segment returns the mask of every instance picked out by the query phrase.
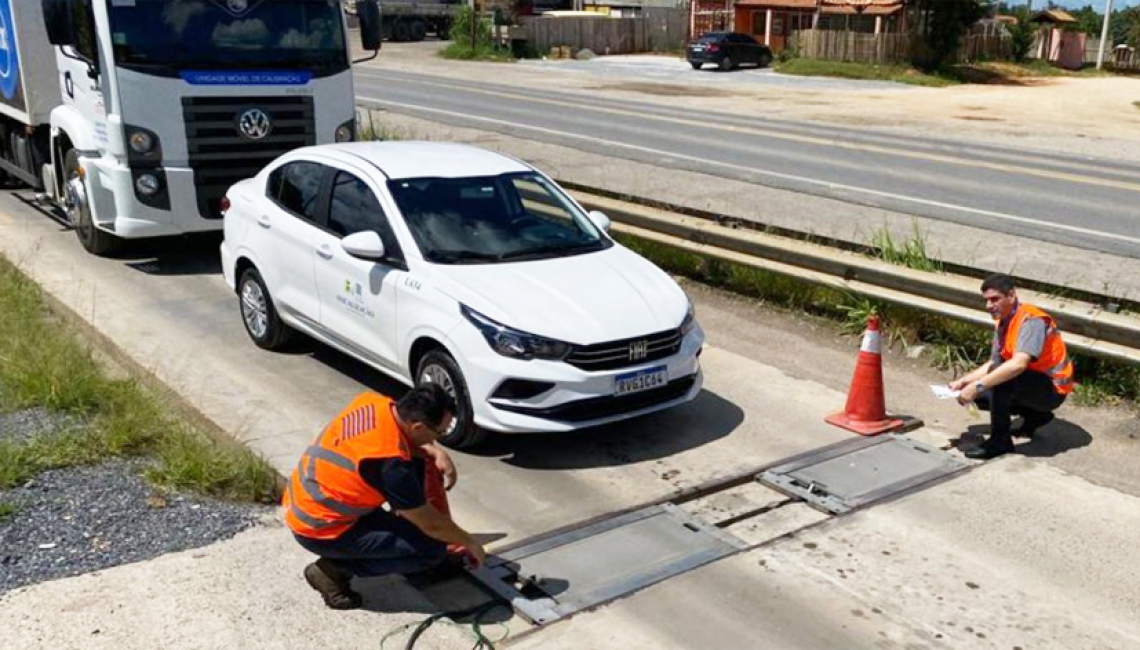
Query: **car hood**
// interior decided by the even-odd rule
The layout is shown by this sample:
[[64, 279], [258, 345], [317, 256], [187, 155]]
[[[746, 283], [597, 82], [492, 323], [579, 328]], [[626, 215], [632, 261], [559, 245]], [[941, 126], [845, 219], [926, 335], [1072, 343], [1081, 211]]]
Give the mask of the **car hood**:
[[562, 258], [484, 265], [434, 265], [440, 289], [459, 302], [505, 325], [533, 334], [582, 345], [636, 337], [678, 327], [684, 318], [688, 304], [685, 294], [667, 274], [643, 258], [618, 244], [607, 250]]

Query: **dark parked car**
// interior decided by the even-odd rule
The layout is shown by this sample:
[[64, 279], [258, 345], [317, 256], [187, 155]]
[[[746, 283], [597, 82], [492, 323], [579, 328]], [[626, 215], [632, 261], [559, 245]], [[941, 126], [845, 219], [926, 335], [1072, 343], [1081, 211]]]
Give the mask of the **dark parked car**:
[[731, 70], [742, 64], [756, 64], [760, 67], [765, 67], [772, 62], [772, 53], [769, 47], [760, 44], [748, 34], [723, 32], [714, 32], [705, 34], [687, 47], [687, 60], [694, 69], [700, 69], [704, 63], [714, 63], [722, 70]]

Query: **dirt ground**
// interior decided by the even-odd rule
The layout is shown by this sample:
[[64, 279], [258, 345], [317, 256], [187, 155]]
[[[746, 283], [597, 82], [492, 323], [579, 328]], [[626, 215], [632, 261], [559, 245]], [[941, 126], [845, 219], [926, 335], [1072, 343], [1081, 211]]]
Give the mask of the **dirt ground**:
[[954, 134], [955, 139], [1065, 152], [1073, 155], [1140, 160], [1140, 76], [1019, 78], [1019, 85], [966, 85], [938, 88], [784, 75], [768, 70], [741, 70], [729, 73], [691, 70], [682, 59], [651, 55], [599, 57], [591, 61], [523, 61], [513, 64], [448, 61], [437, 57], [438, 40], [419, 43], [385, 44], [380, 57], [366, 66], [464, 79], [493, 78], [494, 83], [579, 92], [602, 92], [606, 95], [694, 108], [781, 118], [843, 124], [938, 137]]

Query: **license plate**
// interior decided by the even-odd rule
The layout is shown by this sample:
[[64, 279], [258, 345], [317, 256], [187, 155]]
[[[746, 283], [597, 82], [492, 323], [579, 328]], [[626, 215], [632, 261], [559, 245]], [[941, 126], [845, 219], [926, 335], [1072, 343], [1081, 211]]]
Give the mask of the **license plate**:
[[705, 50], [704, 46], [694, 46], [691, 48], [693, 52], [701, 52]]
[[640, 392], [664, 386], [668, 383], [668, 374], [666, 366], [659, 366], [617, 376], [615, 380], [614, 395], [618, 396]]

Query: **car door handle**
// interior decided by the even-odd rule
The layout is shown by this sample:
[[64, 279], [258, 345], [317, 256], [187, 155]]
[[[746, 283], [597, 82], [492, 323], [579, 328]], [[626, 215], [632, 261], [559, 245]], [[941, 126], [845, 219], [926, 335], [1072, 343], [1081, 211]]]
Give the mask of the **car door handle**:
[[270, 219], [267, 215], [261, 215], [258, 219], [258, 224], [262, 227], [267, 229], [271, 228], [271, 224]]
[[334, 254], [332, 248], [327, 244], [323, 244], [316, 249], [317, 254], [322, 258], [326, 260], [331, 260]]

